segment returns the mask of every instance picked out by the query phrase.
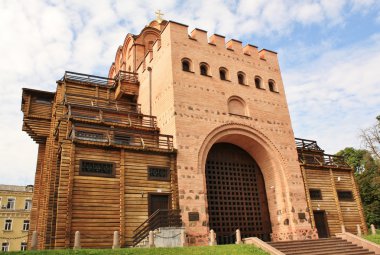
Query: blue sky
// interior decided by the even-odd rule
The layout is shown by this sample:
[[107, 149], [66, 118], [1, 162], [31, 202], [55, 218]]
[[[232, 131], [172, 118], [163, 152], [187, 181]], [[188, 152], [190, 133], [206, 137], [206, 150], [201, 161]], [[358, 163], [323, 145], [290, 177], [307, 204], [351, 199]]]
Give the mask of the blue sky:
[[348, 146], [360, 147], [359, 130], [375, 123], [375, 117], [380, 114], [380, 0], [229, 0], [187, 1], [165, 0], [161, 1], [133, 0], [124, 1], [106, 0], [89, 1], [59, 0], [44, 1], [28, 0], [0, 0], [0, 87], [0, 130], [1, 134], [0, 147], [0, 184], [33, 184], [37, 152], [37, 146], [22, 130], [22, 115], [20, 109], [22, 87], [54, 91], [55, 81], [61, 78], [65, 70], [69, 70], [106, 76], [118, 46], [122, 43], [127, 33], [137, 33], [155, 17], [154, 12], [159, 9], [165, 14], [164, 18], [189, 25], [190, 32], [195, 27], [227, 36], [227, 40], [233, 38], [278, 52], [282, 74], [294, 130], [296, 136], [317, 140], [329, 154]]

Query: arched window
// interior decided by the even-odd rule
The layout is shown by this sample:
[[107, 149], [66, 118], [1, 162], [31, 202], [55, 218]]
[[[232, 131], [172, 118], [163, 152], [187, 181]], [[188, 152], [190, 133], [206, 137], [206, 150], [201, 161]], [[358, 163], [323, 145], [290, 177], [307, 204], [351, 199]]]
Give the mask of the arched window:
[[226, 68], [222, 67], [220, 68], [219, 69], [219, 76], [221, 80], [226, 81], [228, 80], [228, 70]]
[[228, 101], [228, 108], [229, 114], [233, 114], [237, 115], [246, 116], [247, 114], [246, 109], [246, 105], [244, 101], [244, 100], [239, 97], [235, 96], [232, 96]]
[[182, 59], [182, 70], [185, 71], [190, 72], [191, 70], [191, 61], [188, 59]]
[[269, 90], [272, 92], [277, 92], [276, 85], [274, 81], [273, 80], [269, 80], [268, 82]]
[[205, 76], [209, 76], [209, 68], [207, 64], [205, 63], [201, 63], [200, 66], [200, 74]]
[[255, 78], [255, 84], [256, 88], [262, 88], [262, 81], [261, 77], [257, 76]]
[[242, 85], [245, 85], [246, 83], [245, 78], [245, 74], [242, 72], [238, 72], [237, 76], [238, 78], [238, 83]]

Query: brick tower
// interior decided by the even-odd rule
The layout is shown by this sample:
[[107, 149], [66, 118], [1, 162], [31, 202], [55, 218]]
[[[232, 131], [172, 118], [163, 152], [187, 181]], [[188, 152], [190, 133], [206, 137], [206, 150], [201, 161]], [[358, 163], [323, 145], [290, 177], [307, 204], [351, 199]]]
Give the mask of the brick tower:
[[[120, 47], [110, 71], [110, 78], [121, 68], [130, 66], [135, 67], [140, 79], [140, 91], [139, 102], [142, 106], [142, 111], [156, 116], [161, 131], [174, 136], [174, 146], [178, 149], [177, 159], [179, 202], [186, 228], [192, 242], [205, 243], [207, 232], [213, 223], [217, 225], [224, 219], [240, 225], [245, 221], [264, 221], [256, 213], [260, 214], [262, 201], [244, 210], [251, 210], [254, 214], [245, 214], [243, 219], [235, 219], [233, 213], [223, 216], [216, 211], [243, 210], [238, 203], [248, 203], [248, 200], [239, 200], [235, 205], [228, 203], [245, 192], [226, 195], [222, 206], [217, 207], [210, 204], [208, 186], [206, 174], [206, 163], [209, 151], [216, 144], [221, 143], [235, 145], [248, 153], [258, 165], [262, 174], [271, 224], [267, 223], [274, 240], [303, 238], [312, 234], [311, 226], [307, 219], [300, 220], [298, 214], [307, 212], [307, 206], [304, 186], [294, 143], [294, 137], [276, 52], [264, 49], [259, 51], [257, 47], [252, 45], [242, 46], [241, 42], [233, 39], [227, 42], [223, 36], [215, 34], [208, 38], [206, 30], [194, 29], [189, 35], [187, 26], [172, 21], [159, 23], [155, 20], [149, 27], [155, 27], [160, 34], [149, 49], [144, 52], [145, 56], [141, 59], [142, 54], [133, 54], [139, 46], [133, 39], [132, 34], [126, 37], [124, 45]], [[234, 226], [218, 228], [217, 234], [226, 235], [237, 227], [251, 229], [241, 232], [264, 231], [261, 226]], [[211, 192], [228, 192], [228, 185], [237, 185], [230, 182], [226, 187]], [[141, 63], [134, 64], [134, 59], [140, 59]], [[246, 190], [245, 195], [252, 195], [251, 191]], [[210, 214], [219, 215], [213, 220]], [[123, 54], [132, 51], [132, 56]], [[220, 238], [219, 242], [229, 242]]]

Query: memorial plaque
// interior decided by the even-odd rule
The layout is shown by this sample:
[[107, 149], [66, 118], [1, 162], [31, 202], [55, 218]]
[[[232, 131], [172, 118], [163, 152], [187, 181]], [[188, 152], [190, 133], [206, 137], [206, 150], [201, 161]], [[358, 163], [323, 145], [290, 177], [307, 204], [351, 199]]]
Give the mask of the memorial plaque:
[[189, 219], [189, 221], [199, 221], [199, 213], [197, 212], [190, 212], [188, 213]]
[[306, 218], [306, 214], [304, 213], [298, 213], [298, 216], [300, 220], [305, 220]]

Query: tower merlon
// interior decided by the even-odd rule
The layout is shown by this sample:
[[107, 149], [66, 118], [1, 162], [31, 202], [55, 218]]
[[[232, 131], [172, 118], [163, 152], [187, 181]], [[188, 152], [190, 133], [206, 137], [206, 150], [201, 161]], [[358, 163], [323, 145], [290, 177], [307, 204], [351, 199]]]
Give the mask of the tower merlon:
[[239, 52], [243, 52], [242, 42], [238, 40], [234, 39], [229, 40], [226, 44], [226, 47], [227, 49]]
[[243, 47], [243, 53], [250, 56], [257, 56], [258, 54], [258, 47], [254, 45], [248, 44]]
[[209, 37], [209, 43], [218, 47], [225, 47], [225, 36], [220, 35], [216, 34], [214, 34]]
[[203, 43], [208, 43], [207, 31], [197, 28], [195, 28], [191, 33], [191, 35], [190, 33], [191, 38], [195, 39], [200, 42]]

